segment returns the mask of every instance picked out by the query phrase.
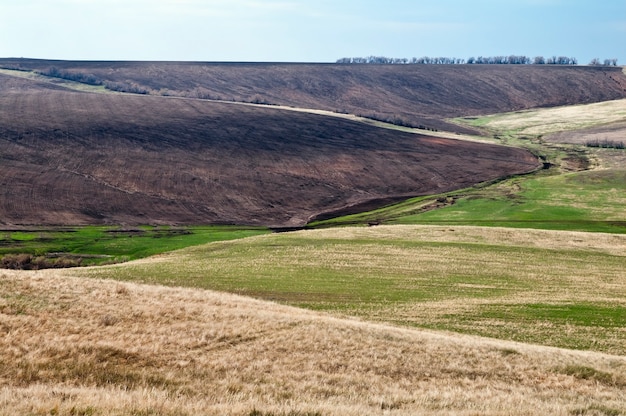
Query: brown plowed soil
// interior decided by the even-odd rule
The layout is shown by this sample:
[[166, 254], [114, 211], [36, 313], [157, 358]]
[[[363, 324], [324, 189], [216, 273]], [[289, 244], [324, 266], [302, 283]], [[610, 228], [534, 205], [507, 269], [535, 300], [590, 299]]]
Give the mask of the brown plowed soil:
[[92, 76], [100, 80], [148, 90], [151, 96], [90, 94], [70, 91], [58, 85], [0, 75], [0, 224], [173, 223], [227, 223], [299, 226], [314, 218], [365, 207], [372, 208], [403, 197], [443, 192], [534, 169], [538, 163], [531, 154], [517, 149], [412, 135], [325, 116], [267, 108], [167, 97], [162, 95], [267, 103], [353, 113], [372, 117], [397, 119], [431, 128], [465, 130], [445, 122], [444, 117], [477, 115], [537, 107], [600, 101], [626, 97], [626, 77], [619, 68], [542, 66], [484, 66], [372, 65], [134, 62], [82, 62], [0, 59], [0, 66], [44, 70], [55, 67], [62, 71]]
[[321, 64], [153, 62], [85, 62], [0, 59], [0, 66], [17, 66], [29, 69], [45, 70], [55, 66], [60, 70], [94, 76], [100, 80], [144, 88], [152, 94], [166, 94], [189, 97], [265, 103], [343, 112], [382, 119], [401, 120], [410, 124], [464, 133], [469, 129], [446, 123], [443, 118], [498, 113], [533, 108], [596, 102], [626, 97], [626, 78], [621, 67], [602, 67], [535, 65], [353, 65]]
[[371, 201], [442, 192], [511, 174], [530, 171], [537, 167], [537, 158], [520, 149], [427, 137], [378, 128], [361, 123], [324, 116], [277, 109], [176, 98], [86, 93], [65, 90], [42, 83], [0, 75], [0, 224], [203, 223], [260, 224], [274, 226], [297, 226], [318, 215]]

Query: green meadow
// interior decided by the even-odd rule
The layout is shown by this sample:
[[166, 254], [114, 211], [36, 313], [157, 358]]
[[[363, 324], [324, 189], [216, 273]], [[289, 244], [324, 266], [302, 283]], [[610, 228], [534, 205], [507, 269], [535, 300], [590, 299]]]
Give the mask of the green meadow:
[[229, 292], [327, 312], [394, 324], [460, 332], [570, 348], [595, 350], [621, 354], [626, 353], [626, 280], [626, 235], [538, 230], [518, 230], [496, 227], [392, 225], [372, 227], [349, 227], [266, 235], [193, 247], [138, 262], [90, 269], [74, 269], [73, 274], [163, 285], [194, 287]]
[[555, 175], [538, 174], [509, 179], [496, 184], [453, 192], [436, 196], [415, 198], [399, 204], [364, 213], [313, 223], [312, 227], [325, 227], [342, 225], [372, 223], [397, 224], [446, 224], [491, 226], [616, 233], [626, 233], [626, 170], [594, 170]]
[[503, 226], [508, 227], [619, 233], [626, 233], [626, 171], [604, 171], [600, 170], [573, 173], [554, 176], [509, 180], [486, 192], [478, 191], [467, 197], [460, 197], [453, 205], [415, 215], [402, 216], [393, 220], [394, 223], [444, 223], [474, 225]]
[[85, 226], [81, 227], [35, 227], [0, 230], [0, 258], [17, 254], [48, 258], [53, 263], [56, 258], [69, 258], [80, 261], [80, 266], [124, 262], [186, 247], [215, 241], [235, 239], [268, 232], [267, 229], [250, 227], [216, 226], [175, 227], [163, 226], [149, 226], [128, 228], [105, 226]]

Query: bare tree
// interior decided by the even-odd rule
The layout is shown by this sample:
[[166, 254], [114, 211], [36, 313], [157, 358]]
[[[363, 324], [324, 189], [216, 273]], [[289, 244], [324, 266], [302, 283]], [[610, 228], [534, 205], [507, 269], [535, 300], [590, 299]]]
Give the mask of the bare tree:
[[[469, 57], [467, 60], [453, 57], [433, 57], [423, 56], [419, 58], [415, 57], [410, 59], [404, 58], [392, 58], [381, 56], [375, 56], [347, 58], [340, 58], [335, 62], [342, 64], [425, 64], [448, 65], [473, 64], [494, 64], [498, 65], [509, 64], [521, 65], [538, 64], [565, 65], [578, 65], [577, 59], [573, 57], [559, 56], [553, 56], [546, 59], [542, 56], [536, 56], [534, 59], [524, 55], [509, 55], [507, 56], [492, 56], [486, 57], [482, 56], [474, 57]], [[612, 60], [605, 60], [605, 65], [616, 65], [616, 59]], [[594, 65], [602, 65], [598, 59]]]

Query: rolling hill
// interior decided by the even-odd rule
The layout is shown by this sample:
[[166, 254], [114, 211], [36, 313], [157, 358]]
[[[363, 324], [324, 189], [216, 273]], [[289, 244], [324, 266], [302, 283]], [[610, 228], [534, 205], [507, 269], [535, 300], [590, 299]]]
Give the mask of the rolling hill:
[[626, 360], [623, 356], [562, 349], [342, 319], [273, 303], [205, 290], [177, 288], [68, 276], [67, 271], [48, 270], [35, 272], [4, 271], [0, 276], [3, 294], [9, 294], [0, 305], [0, 415], [30, 414], [45, 415], [231, 415], [235, 416], [306, 415], [493, 415], [514, 414], [587, 415], [620, 415], [626, 408], [624, 393]]
[[100, 94], [70, 90], [52, 78], [28, 79], [0, 73], [0, 164], [0, 223], [5, 225], [62, 224], [186, 224], [227, 223], [285, 227], [302, 226], [312, 219], [378, 206], [408, 197], [445, 192], [536, 169], [539, 164], [535, 156], [521, 149], [405, 133], [338, 118], [277, 108], [194, 98], [215, 98], [340, 111], [467, 131], [472, 128], [450, 125], [444, 117], [605, 100], [625, 96], [626, 76], [614, 68], [509, 66], [377, 66], [306, 64], [222, 64], [134, 62], [76, 62], [3, 59], [0, 66], [45, 72], [51, 69], [107, 85], [127, 85], [149, 94]]
[[178, 98], [84, 93], [51, 88], [44, 84], [2, 76], [0, 80], [0, 130], [2, 170], [0, 205], [0, 221], [7, 224], [173, 223], [177, 224], [228, 223], [280, 226], [298, 226], [327, 211], [345, 210], [354, 205], [375, 205], [391, 200], [461, 188], [503, 176], [531, 171], [537, 167], [537, 159], [528, 152], [515, 148], [428, 137], [399, 132], [335, 118], [276, 109]]
[[453, 131], [469, 132], [469, 129], [445, 122], [443, 118], [507, 112], [533, 108], [596, 102], [626, 97], [626, 79], [620, 67], [597, 67], [542, 65], [360, 65], [279, 63], [133, 62], [73, 61], [58, 61], [23, 59], [0, 59], [0, 66], [45, 72], [55, 68], [58, 72], [77, 75], [118, 88], [145, 92], [155, 95], [169, 95], [272, 104], [344, 112], [388, 120], [400, 120], [412, 124]]
[[[463, 226], [457, 222], [431, 226], [400, 225], [300, 231], [198, 246], [133, 262], [96, 268], [0, 272], [0, 414], [117, 415], [329, 415], [498, 414], [615, 415], [625, 412], [623, 235]], [[214, 97], [364, 113], [375, 110], [377, 117], [398, 116], [439, 128], [454, 126], [443, 117], [623, 98], [625, 77], [618, 69], [575, 67], [408, 67], [266, 64], [126, 63], [1, 60], [0, 65], [55, 67], [146, 91], [143, 95], [78, 91], [82, 87], [24, 72], [25, 77], [0, 72], [0, 224], [12, 244], [28, 237], [20, 225], [237, 223], [296, 228], [311, 219], [380, 205], [410, 196], [443, 192], [537, 169], [539, 160], [524, 149], [408, 133], [341, 118], [274, 107], [198, 99], [205, 94], [232, 91], [233, 96]], [[532, 207], [563, 203], [622, 222], [623, 151], [619, 150], [616, 169], [552, 176], [542, 200], [514, 182], [527, 180], [519, 177], [501, 183], [510, 204], [534, 217]], [[346, 78], [337, 82], [335, 71], [346, 71]], [[485, 194], [492, 203], [498, 193]]]

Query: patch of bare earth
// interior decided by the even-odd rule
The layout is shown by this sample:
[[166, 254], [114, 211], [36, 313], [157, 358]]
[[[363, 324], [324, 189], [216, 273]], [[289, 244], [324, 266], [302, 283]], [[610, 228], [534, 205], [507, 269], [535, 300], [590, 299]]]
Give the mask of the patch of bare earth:
[[332, 318], [324, 315], [215, 292], [147, 286], [99, 280], [66, 277], [59, 271], [18, 272], [6, 271], [0, 274], [0, 415], [28, 414], [37, 415], [116, 415], [139, 414], [183, 415], [318, 414], [328, 415], [501, 414], [619, 414], [626, 411], [626, 361], [625, 357], [563, 350], [470, 337], [413, 330]]
[[622, 141], [626, 142], [626, 122], [619, 122], [572, 131], [561, 132], [548, 135], [544, 139], [549, 142], [561, 143], [578, 144], [584, 145], [585, 144], [597, 140], [601, 142], [605, 140], [612, 142], [618, 142]]

